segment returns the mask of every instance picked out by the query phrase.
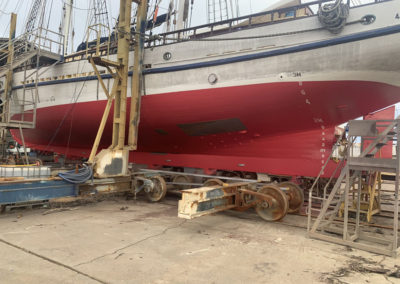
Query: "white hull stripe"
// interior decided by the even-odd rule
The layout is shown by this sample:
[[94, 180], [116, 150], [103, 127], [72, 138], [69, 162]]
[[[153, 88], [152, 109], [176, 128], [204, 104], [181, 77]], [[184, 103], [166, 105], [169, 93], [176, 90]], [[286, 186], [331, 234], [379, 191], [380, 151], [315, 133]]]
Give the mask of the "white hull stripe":
[[[285, 48], [263, 52], [255, 54], [244, 55], [225, 59], [221, 59], [197, 63], [182, 65], [158, 68], [143, 70], [143, 74], [153, 74], [187, 70], [233, 63], [258, 59], [275, 56], [298, 52], [342, 44], [377, 37], [388, 35], [400, 32], [400, 25], [396, 25], [388, 27], [364, 32], [340, 37], [332, 39], [311, 43]], [[38, 82], [38, 86], [42, 86], [67, 83], [97, 80], [97, 76], [85, 76], [87, 77], [74, 78], [42, 82]], [[111, 74], [105, 74], [100, 76], [104, 79], [110, 79], [112, 78]], [[13, 90], [22, 89], [24, 85], [20, 85], [13, 87]], [[26, 87], [34, 87], [36, 83], [25, 84]], [[129, 71], [129, 76], [132, 76], [133, 71]]]

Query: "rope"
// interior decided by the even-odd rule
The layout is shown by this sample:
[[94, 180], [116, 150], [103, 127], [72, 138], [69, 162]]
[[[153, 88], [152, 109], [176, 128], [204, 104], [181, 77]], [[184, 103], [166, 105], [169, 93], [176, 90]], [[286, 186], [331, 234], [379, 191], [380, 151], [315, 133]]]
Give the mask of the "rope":
[[[72, 5], [70, 5], [73, 9], [84, 11], [89, 11], [92, 9], [88, 8], [82, 8]], [[65, 2], [67, 1], [61, 0], [63, 3], [64, 4], [69, 5], [69, 4]]]
[[342, 3], [342, 0], [336, 0], [335, 3], [321, 5], [318, 14], [318, 18], [321, 24], [332, 33], [336, 34], [340, 33], [346, 24], [346, 21], [349, 14], [349, 5]]
[[80, 168], [77, 173], [76, 170], [73, 170], [62, 173], [59, 173], [58, 176], [70, 183], [76, 184], [80, 184], [84, 183], [90, 179], [91, 179], [93, 174], [93, 169], [89, 166], [84, 164], [83, 163], [82, 168]]
[[11, 15], [11, 12], [7, 12], [0, 10], [0, 13], [7, 15]]
[[[238, 40], [253, 39], [257, 39], [275, 37], [289, 35], [299, 34], [308, 32], [322, 30], [326, 28], [324, 27], [318, 27], [318, 28], [302, 30], [290, 32], [277, 33], [264, 35], [254, 36], [241, 37], [221, 38], [196, 38], [194, 37], [186, 39], [181, 39], [173, 37], [166, 37], [165, 36], [165, 40], [169, 40], [178, 42], [183, 41], [205, 41], [203, 42], [212, 41], [233, 41]], [[141, 35], [146, 37], [150, 40], [160, 40], [164, 39], [163, 35], [157, 35], [151, 36], [145, 34]], [[344, 22], [344, 26], [346, 25], [350, 25], [359, 23], [363, 23], [366, 21], [363, 19], [359, 19], [361, 20], [356, 20], [351, 22], [345, 23]]]

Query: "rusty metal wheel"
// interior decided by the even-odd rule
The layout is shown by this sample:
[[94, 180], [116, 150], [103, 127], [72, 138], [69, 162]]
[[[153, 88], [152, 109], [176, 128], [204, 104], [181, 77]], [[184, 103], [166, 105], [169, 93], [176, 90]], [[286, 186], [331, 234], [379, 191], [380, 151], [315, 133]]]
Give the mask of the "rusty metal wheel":
[[289, 208], [288, 213], [295, 213], [299, 211], [303, 205], [304, 201], [304, 195], [303, 191], [297, 184], [290, 182], [283, 182], [278, 184], [279, 187], [289, 189], [285, 191], [285, 192], [288, 197], [289, 203]]
[[267, 196], [267, 198], [257, 205], [255, 209], [258, 215], [262, 218], [267, 221], [277, 221], [283, 218], [287, 214], [289, 207], [288, 199], [286, 195], [278, 186], [274, 185], [266, 185], [257, 191]]
[[165, 196], [167, 192], [167, 186], [165, 180], [160, 176], [154, 176], [149, 179], [153, 182], [153, 187], [150, 191], [146, 192], [147, 197], [149, 201], [153, 202], [157, 202], [163, 199]]
[[[192, 178], [188, 176], [182, 175], [175, 175], [172, 181], [174, 183], [192, 183]], [[184, 185], [174, 184], [173, 186], [176, 190], [180, 190], [189, 189], [192, 187], [189, 185]]]
[[210, 179], [205, 182], [203, 184], [204, 187], [211, 186], [223, 186], [224, 182], [219, 179]]

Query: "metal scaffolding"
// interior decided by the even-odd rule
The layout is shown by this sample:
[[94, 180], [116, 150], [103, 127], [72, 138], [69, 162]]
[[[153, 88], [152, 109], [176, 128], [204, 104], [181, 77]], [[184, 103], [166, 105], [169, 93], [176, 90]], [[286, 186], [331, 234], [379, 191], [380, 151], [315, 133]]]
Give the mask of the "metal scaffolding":
[[[344, 245], [376, 253], [392, 256], [397, 256], [399, 251], [398, 234], [399, 216], [398, 218], [399, 204], [400, 144], [398, 143], [400, 136], [400, 120], [371, 120], [365, 121], [355, 120], [349, 122], [349, 142], [346, 155], [338, 165], [338, 168], [342, 167], [339, 177], [335, 178], [336, 170], [324, 188], [323, 195], [318, 194], [315, 185], [310, 189], [308, 204], [308, 233], [310, 237]], [[395, 179], [394, 190], [386, 197], [386, 201], [390, 202], [393, 212], [393, 222], [392, 231], [385, 234], [377, 234], [366, 230], [368, 223], [363, 225], [360, 221], [363, 216], [369, 223], [372, 216], [380, 212], [380, 190], [379, 177], [381, 172], [395, 173]], [[392, 141], [396, 141], [396, 153], [395, 158], [381, 158], [379, 154], [381, 148]], [[364, 147], [360, 155], [355, 155], [353, 149], [354, 142], [361, 139], [370, 143]], [[330, 186], [334, 180], [336, 181], [328, 194]], [[316, 217], [313, 213], [318, 213]]]

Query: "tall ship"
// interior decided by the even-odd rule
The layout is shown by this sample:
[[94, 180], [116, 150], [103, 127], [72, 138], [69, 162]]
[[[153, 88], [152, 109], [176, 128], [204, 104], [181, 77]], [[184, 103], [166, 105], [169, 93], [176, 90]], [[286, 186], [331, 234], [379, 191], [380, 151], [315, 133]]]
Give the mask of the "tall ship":
[[[209, 8], [208, 24], [191, 27], [189, 23], [192, 2], [181, 0], [175, 8], [171, 2], [167, 13], [157, 16], [158, 6], [149, 9], [141, 84], [141, 107], [137, 150], [130, 153], [130, 161], [138, 166], [149, 168], [198, 169], [208, 174], [220, 171], [242, 174], [248, 178], [257, 174], [296, 177], [316, 177], [329, 157], [332, 146], [337, 140], [337, 126], [351, 120], [400, 102], [400, 0], [388, 0], [359, 3], [336, 1], [319, 1], [304, 3], [297, 1], [282, 1], [265, 11], [247, 16], [235, 17], [216, 17], [216, 11]], [[15, 57], [15, 64], [3, 62], [0, 76], [13, 69], [10, 92], [5, 91], [7, 77], [2, 78], [2, 99], [15, 98], [13, 102], [3, 106], [9, 121], [31, 122], [32, 127], [11, 130], [14, 139], [36, 150], [54, 152], [67, 156], [85, 158], [89, 156], [107, 102], [107, 98], [88, 59], [97, 52], [109, 60], [116, 60], [116, 50], [113, 39], [118, 31], [109, 28], [108, 36], [98, 32], [98, 39], [85, 41], [72, 53], [66, 51], [70, 31], [69, 17], [73, 4], [67, 1], [61, 38], [50, 40], [50, 32], [40, 36], [23, 35], [32, 43], [20, 48], [20, 55]], [[113, 111], [111, 111], [99, 149], [109, 147], [111, 139]], [[108, 86], [112, 86], [113, 78], [107, 68], [99, 67], [100, 75]], [[326, 169], [326, 176], [336, 166], [332, 160]], [[132, 75], [133, 49], [130, 53], [130, 75]], [[19, 36], [13, 42], [18, 46]], [[132, 28], [132, 38], [136, 31]]]

